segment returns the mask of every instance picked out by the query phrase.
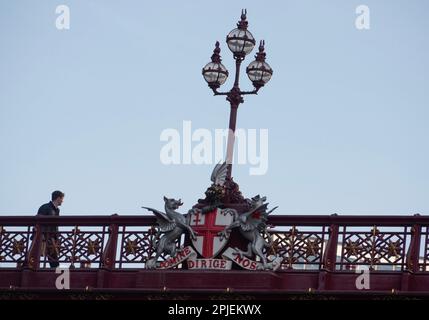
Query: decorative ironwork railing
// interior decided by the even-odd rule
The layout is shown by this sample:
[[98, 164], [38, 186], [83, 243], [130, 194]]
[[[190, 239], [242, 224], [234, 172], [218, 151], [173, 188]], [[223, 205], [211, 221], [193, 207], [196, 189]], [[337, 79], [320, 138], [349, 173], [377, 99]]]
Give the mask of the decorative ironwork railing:
[[[411, 216], [296, 216], [272, 215], [269, 221], [271, 234], [274, 241], [267, 253], [284, 257], [280, 271], [301, 269], [314, 270], [347, 271], [364, 266], [375, 271], [396, 271], [429, 272], [429, 217], [417, 215]], [[151, 216], [114, 216], [76, 216], [44, 217], [8, 216], [0, 217], [0, 268], [25, 268], [40, 269], [47, 268], [52, 260], [58, 261], [62, 266], [74, 268], [107, 268], [111, 269], [144, 268], [146, 261], [154, 255], [154, 245], [157, 235], [155, 218]], [[45, 228], [57, 226], [58, 230], [50, 241], [45, 241]], [[183, 236], [177, 244], [182, 246], [185, 240]]]

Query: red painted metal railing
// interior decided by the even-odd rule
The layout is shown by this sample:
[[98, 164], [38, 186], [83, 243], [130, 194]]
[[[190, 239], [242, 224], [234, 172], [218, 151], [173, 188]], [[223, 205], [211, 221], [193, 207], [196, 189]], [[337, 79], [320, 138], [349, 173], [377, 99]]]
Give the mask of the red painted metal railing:
[[[429, 273], [429, 217], [416, 215], [412, 216], [294, 216], [272, 215], [269, 221], [274, 242], [268, 253], [283, 257], [281, 270], [316, 270], [339, 271], [353, 270], [360, 266], [365, 266], [374, 271], [407, 271], [415, 273]], [[0, 268], [27, 268], [35, 270], [48, 268], [49, 252], [56, 252], [56, 258], [62, 266], [73, 268], [101, 268], [118, 270], [132, 268], [144, 269], [147, 260], [153, 255], [156, 223], [153, 216], [113, 216], [76, 216], [44, 217], [6, 216], [0, 217]], [[56, 242], [46, 245], [43, 240], [43, 226], [59, 226]]]
[[[151, 216], [113, 216], [76, 216], [44, 217], [6, 216], [0, 217], [0, 299], [125, 299], [225, 299], [236, 293], [240, 298], [285, 299], [301, 299], [302, 295], [316, 294], [326, 298], [371, 296], [376, 299], [393, 295], [411, 297], [429, 296], [429, 217], [416, 215], [412, 216], [297, 216], [272, 215], [269, 220], [270, 230], [274, 243], [267, 253], [283, 257], [281, 266], [276, 272], [264, 271], [228, 270], [186, 270], [186, 264], [178, 265], [175, 270], [145, 270], [146, 261], [153, 256], [157, 234], [155, 217]], [[48, 264], [53, 261], [58, 261], [62, 270], [68, 270], [70, 277], [70, 290], [57, 290], [58, 272]], [[57, 225], [58, 231], [53, 242], [45, 244], [43, 230], [51, 230]], [[370, 279], [368, 287], [363, 288], [358, 284], [362, 269], [369, 270]], [[187, 240], [183, 236], [176, 245], [184, 245]]]

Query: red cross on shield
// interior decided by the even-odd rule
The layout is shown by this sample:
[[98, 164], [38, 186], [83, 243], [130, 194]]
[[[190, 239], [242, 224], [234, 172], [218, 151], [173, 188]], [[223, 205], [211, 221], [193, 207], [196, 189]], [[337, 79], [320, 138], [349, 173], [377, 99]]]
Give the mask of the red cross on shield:
[[219, 208], [217, 208], [212, 211], [204, 214], [195, 211], [191, 214], [190, 221], [190, 225], [197, 234], [196, 240], [192, 240], [195, 250], [205, 258], [213, 258], [222, 250], [228, 241], [227, 239], [220, 239], [219, 232], [224, 230], [224, 228], [233, 222], [233, 218], [232, 213], [224, 212]]

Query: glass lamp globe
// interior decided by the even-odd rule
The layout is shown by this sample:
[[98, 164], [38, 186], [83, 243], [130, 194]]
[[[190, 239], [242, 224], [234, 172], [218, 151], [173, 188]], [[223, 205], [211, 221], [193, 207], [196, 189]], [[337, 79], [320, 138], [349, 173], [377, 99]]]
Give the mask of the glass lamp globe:
[[220, 53], [219, 42], [216, 42], [216, 44], [212, 58], [211, 56], [212, 61], [208, 63], [203, 67], [202, 72], [203, 76], [205, 80], [208, 84], [210, 88], [215, 89], [219, 88], [220, 86], [224, 84], [228, 77], [228, 72], [224, 65], [221, 63], [221, 59], [219, 53]]
[[259, 52], [256, 55], [254, 61], [250, 63], [246, 70], [247, 75], [252, 82], [254, 87], [258, 89], [266, 84], [272, 77], [273, 71], [269, 64], [265, 62], [265, 58], [266, 54], [264, 51], [264, 41], [261, 41], [259, 48]]
[[250, 31], [247, 30], [248, 23], [246, 19], [246, 11], [244, 10], [241, 16], [241, 20], [237, 24], [237, 28], [232, 30], [227, 36], [226, 41], [229, 48], [235, 56], [233, 57], [238, 57], [243, 58], [252, 51], [256, 43], [254, 38]]

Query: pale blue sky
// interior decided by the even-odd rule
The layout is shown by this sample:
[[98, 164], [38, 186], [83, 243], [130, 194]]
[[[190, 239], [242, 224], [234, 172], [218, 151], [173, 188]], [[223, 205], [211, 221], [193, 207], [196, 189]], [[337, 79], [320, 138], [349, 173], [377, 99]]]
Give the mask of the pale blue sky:
[[[67, 193], [61, 214], [143, 214], [142, 205], [162, 208], [162, 195], [183, 198], [185, 212], [202, 196], [209, 182], [212, 166], [183, 165], [165, 166], [159, 160], [161, 130], [168, 128], [181, 129], [183, 120], [191, 120], [194, 128], [223, 128], [228, 124], [229, 108], [224, 98], [212, 96], [201, 75], [201, 68], [208, 62], [216, 40], [221, 41], [223, 61], [232, 74], [233, 59], [224, 41], [227, 33], [234, 28], [243, 7], [248, 9], [249, 29], [257, 40], [266, 39], [267, 61], [275, 71], [271, 82], [255, 97], [248, 97], [239, 110], [238, 128], [269, 128], [269, 170], [265, 176], [248, 176], [248, 166], [235, 166], [234, 175], [245, 196], [266, 195], [272, 205], [279, 205], [278, 214], [408, 214], [429, 212], [429, 36], [428, 2], [415, 0], [235, 1], [105, 1], [88, 0], [28, 1], [0, 0], [0, 215], [33, 215], [41, 204], [48, 201], [52, 190], [59, 189]], [[360, 31], [354, 27], [355, 9], [360, 4], [367, 4], [371, 11], [371, 30]], [[60, 31], [55, 28], [55, 7], [60, 4], [69, 5], [71, 12], [71, 30]], [[250, 89], [251, 85], [246, 76], [242, 81], [242, 88]], [[253, 54], [245, 60], [245, 67], [253, 58]], [[231, 76], [225, 88], [231, 87]]]

